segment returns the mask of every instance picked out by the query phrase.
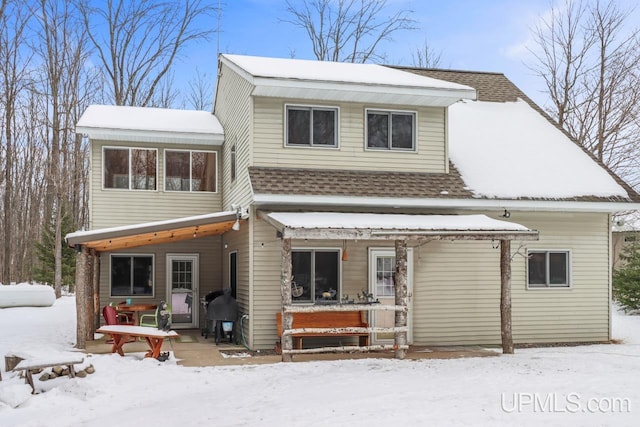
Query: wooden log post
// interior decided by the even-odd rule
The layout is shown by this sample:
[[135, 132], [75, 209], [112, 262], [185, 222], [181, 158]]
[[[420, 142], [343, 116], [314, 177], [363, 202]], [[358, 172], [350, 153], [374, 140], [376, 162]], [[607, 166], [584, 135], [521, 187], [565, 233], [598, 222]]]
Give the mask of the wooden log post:
[[[395, 295], [395, 303], [397, 306], [408, 307], [407, 286], [407, 240], [395, 240], [396, 268], [394, 277]], [[406, 330], [402, 331], [398, 331], [394, 333], [394, 340], [395, 358], [403, 360], [406, 356], [407, 334]], [[395, 327], [407, 327], [407, 311], [396, 311], [395, 316]]]
[[511, 253], [509, 240], [501, 240], [500, 249], [501, 247], [500, 259], [501, 281], [501, 297], [500, 302], [501, 324], [501, 334], [503, 354], [514, 354], [514, 347], [512, 335], [512, 325], [511, 312], [512, 308], [511, 297]]
[[93, 334], [100, 326], [100, 316], [101, 312], [100, 307], [100, 295], [99, 291], [100, 281], [100, 254], [94, 250], [91, 251], [92, 259], [92, 275], [93, 295], [93, 307], [94, 329], [92, 332], [92, 337], [93, 339]]
[[282, 313], [282, 324], [283, 334], [281, 338], [282, 362], [292, 362], [292, 356], [290, 352], [293, 348], [293, 340], [291, 335], [283, 332], [293, 329], [293, 313], [286, 309], [291, 306], [292, 302], [291, 286], [292, 278], [291, 239], [283, 238], [282, 245], [281, 285]]
[[89, 251], [86, 246], [80, 245], [77, 250], [76, 257], [76, 307], [77, 319], [76, 321], [77, 327], [76, 348], [82, 349], [86, 349], [87, 323], [87, 319], [91, 319], [87, 310], [86, 300], [87, 288], [89, 285], [90, 272], [89, 271]]

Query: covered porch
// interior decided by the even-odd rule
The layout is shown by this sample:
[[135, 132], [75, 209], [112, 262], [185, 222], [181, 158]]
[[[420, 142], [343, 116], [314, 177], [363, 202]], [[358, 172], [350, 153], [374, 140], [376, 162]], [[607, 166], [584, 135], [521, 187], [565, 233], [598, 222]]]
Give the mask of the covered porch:
[[[77, 249], [76, 262], [77, 345], [78, 348], [86, 348], [86, 343], [93, 340], [94, 333], [100, 324], [101, 303], [100, 284], [100, 254], [151, 246], [161, 247], [200, 239], [221, 235], [229, 231], [239, 229], [241, 223], [246, 221], [246, 214], [240, 209], [195, 216], [88, 231], [79, 231], [66, 236], [67, 243]], [[198, 300], [191, 303], [198, 304]]]
[[[456, 241], [485, 240], [499, 242], [500, 252], [500, 320], [502, 347], [503, 353], [512, 353], [514, 348], [511, 327], [511, 240], [523, 241], [538, 240], [538, 232], [519, 224], [493, 219], [485, 215], [411, 215], [325, 212], [277, 212], [259, 211], [258, 216], [276, 229], [282, 242], [281, 298], [282, 310], [282, 361], [291, 361], [294, 354], [380, 350], [393, 350], [396, 358], [405, 359], [409, 348], [407, 338], [408, 329], [407, 324], [409, 311], [407, 285], [407, 245], [442, 240]], [[334, 304], [294, 304], [292, 296], [292, 240], [312, 241], [331, 240], [342, 242], [355, 241], [394, 242], [395, 262], [393, 304], [341, 304], [340, 295]], [[337, 311], [351, 311], [355, 310], [378, 311], [390, 311], [395, 313], [394, 327], [382, 328], [370, 325], [365, 328], [313, 328], [293, 329], [293, 313]], [[342, 346], [311, 349], [294, 349], [292, 335], [312, 332], [334, 334], [357, 333], [393, 333], [393, 343], [388, 345]]]

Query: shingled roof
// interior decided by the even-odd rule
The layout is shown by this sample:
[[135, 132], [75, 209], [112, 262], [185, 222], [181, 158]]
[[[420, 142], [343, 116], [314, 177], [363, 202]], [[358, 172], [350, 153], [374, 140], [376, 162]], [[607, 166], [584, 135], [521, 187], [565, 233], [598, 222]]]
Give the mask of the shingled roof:
[[[450, 162], [450, 173], [416, 173], [340, 170], [253, 167], [249, 168], [251, 182], [254, 194], [277, 195], [333, 196], [443, 199], [476, 199], [480, 198], [468, 188], [454, 164]], [[477, 92], [477, 100], [488, 102], [514, 102], [521, 99], [570, 137], [536, 104], [501, 73], [480, 72], [402, 67], [392, 67], [402, 70], [438, 79], [473, 87]], [[559, 199], [537, 198], [522, 198], [522, 200], [551, 200], [593, 202], [633, 202], [640, 203], [640, 196], [625, 182], [607, 168], [592, 155], [581, 147], [592, 159], [605, 169], [628, 194], [630, 198], [586, 196]]]
[[451, 198], [456, 199], [473, 197], [473, 193], [467, 189], [455, 167], [451, 164], [449, 173], [415, 173], [308, 169], [299, 169], [252, 167], [248, 168], [254, 193], [259, 194], [280, 194], [330, 196], [378, 197], [419, 198]]
[[[615, 181], [626, 190], [632, 202], [640, 202], [640, 195], [627, 183], [618, 176], [581, 145], [541, 108], [502, 73], [436, 69], [396, 66], [391, 66], [394, 68], [425, 76], [470, 86], [477, 90], [477, 101], [496, 102], [512, 102], [521, 99], [526, 102], [553, 125], [560, 130], [612, 176]], [[606, 199], [596, 197], [584, 198], [571, 199], [574, 200], [611, 201], [611, 197]]]

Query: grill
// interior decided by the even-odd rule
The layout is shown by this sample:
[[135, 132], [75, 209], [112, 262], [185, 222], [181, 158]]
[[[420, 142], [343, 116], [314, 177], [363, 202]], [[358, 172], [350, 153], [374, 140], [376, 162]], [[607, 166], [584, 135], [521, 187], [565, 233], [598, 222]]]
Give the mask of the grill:
[[216, 345], [223, 339], [237, 344], [237, 338], [235, 335], [236, 323], [238, 319], [238, 308], [236, 300], [232, 297], [230, 288], [227, 288], [223, 291], [215, 291], [210, 293], [205, 297], [206, 313], [206, 325], [201, 334], [207, 339], [210, 333], [214, 334]]

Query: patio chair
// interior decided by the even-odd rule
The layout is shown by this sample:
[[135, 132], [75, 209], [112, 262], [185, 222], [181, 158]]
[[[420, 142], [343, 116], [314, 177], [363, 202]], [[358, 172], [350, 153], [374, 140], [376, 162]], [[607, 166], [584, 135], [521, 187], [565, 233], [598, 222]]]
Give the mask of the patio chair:
[[[154, 328], [169, 330], [171, 323], [171, 306], [163, 302], [161, 302], [156, 309], [155, 314], [142, 314], [139, 319], [139, 326], [156, 327]], [[164, 320], [164, 324], [159, 324], [159, 318], [161, 318], [163, 314], [168, 315], [168, 318]]]
[[[116, 325], [123, 324], [118, 321], [117, 311], [112, 305], [107, 305], [103, 308], [102, 312], [106, 325]], [[135, 341], [135, 338], [130, 337], [126, 342], [131, 342]], [[105, 341], [105, 342], [110, 344], [113, 343], [112, 339]]]
[[[134, 312], [130, 311], [118, 311], [118, 316], [120, 319], [120, 323], [123, 324], [134, 324]], [[115, 307], [123, 305], [127, 305], [127, 301], [122, 301], [118, 303], [113, 302], [108, 305]]]

